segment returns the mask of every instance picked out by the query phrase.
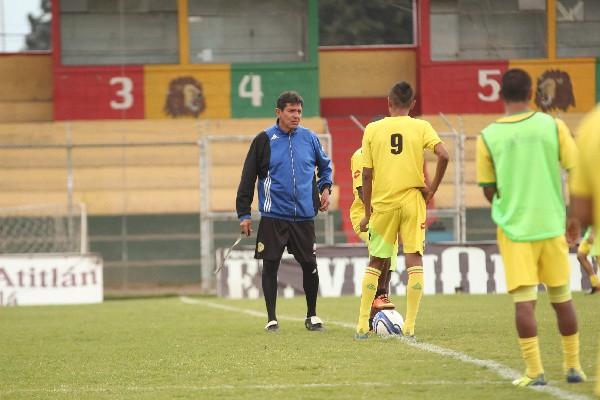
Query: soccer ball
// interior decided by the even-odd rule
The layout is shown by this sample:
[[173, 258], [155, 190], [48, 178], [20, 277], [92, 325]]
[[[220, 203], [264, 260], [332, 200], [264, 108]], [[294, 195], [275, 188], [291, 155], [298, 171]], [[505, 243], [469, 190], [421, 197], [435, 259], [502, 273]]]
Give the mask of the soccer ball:
[[375, 316], [373, 320], [373, 328], [375, 332], [380, 336], [386, 337], [384, 336], [402, 335], [402, 329], [404, 321], [402, 315], [395, 310], [383, 310], [378, 312]]

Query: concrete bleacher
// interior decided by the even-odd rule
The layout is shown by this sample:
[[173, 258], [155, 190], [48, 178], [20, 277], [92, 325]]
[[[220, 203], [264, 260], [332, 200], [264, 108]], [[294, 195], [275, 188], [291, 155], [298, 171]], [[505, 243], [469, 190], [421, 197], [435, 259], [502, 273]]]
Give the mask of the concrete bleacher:
[[[54, 145], [65, 146], [69, 141], [75, 145], [116, 144], [112, 147], [74, 148], [71, 155], [74, 202], [85, 202], [91, 215], [166, 213], [193, 213], [199, 211], [200, 201], [206, 190], [200, 188], [199, 146], [195, 144], [181, 145], [158, 145], [147, 147], [131, 147], [117, 146], [122, 143], [167, 142], [197, 142], [200, 137], [207, 135], [249, 135], [249, 141], [221, 143], [212, 143], [210, 153], [211, 211], [235, 211], [235, 197], [243, 163], [252, 137], [275, 122], [272, 118], [265, 119], [193, 120], [78, 121], [74, 122], [31, 123], [0, 124], [0, 144], [32, 146]], [[69, 161], [66, 148], [0, 148], [0, 188], [4, 194], [0, 198], [0, 207], [39, 203], [65, 203], [67, 199], [67, 173]], [[318, 118], [303, 119], [303, 124], [320, 134], [325, 130], [324, 120]]]
[[[197, 213], [205, 190], [200, 188], [199, 149], [197, 145], [175, 146], [87, 148], [75, 148], [72, 153], [74, 201], [87, 203], [90, 215], [184, 213]], [[0, 124], [0, 145], [65, 145], [69, 139], [74, 144], [165, 142], [181, 141], [196, 142], [202, 135], [246, 135], [250, 138], [275, 122], [270, 118], [258, 119], [199, 120], [156, 120], [88, 121]], [[65, 203], [67, 199], [67, 152], [65, 148], [24, 149], [2, 148], [0, 152], [0, 207], [39, 203]], [[339, 209], [345, 219], [353, 198], [350, 171], [350, 155], [360, 146], [362, 131], [348, 118], [332, 118], [327, 121], [320, 118], [308, 118], [302, 121], [304, 125], [319, 133], [331, 130], [333, 145], [332, 157], [336, 166], [335, 180], [338, 185], [335, 190], [333, 209]], [[212, 211], [233, 211], [235, 207], [235, 195], [243, 162], [249, 142], [212, 143], [210, 152], [211, 164], [209, 173], [212, 189], [209, 204]], [[480, 130], [500, 115], [447, 115], [448, 119], [454, 128], [466, 132], [464, 178], [466, 208], [489, 208], [476, 181], [475, 154], [475, 139]], [[453, 138], [444, 138], [452, 158], [444, 181], [436, 195], [435, 204], [436, 208], [452, 208], [456, 206], [455, 155]], [[420, 117], [429, 121], [438, 132], [445, 133], [451, 130], [439, 114]], [[571, 129], [575, 131], [582, 114], [564, 114], [563, 118]], [[428, 174], [431, 178], [435, 171], [435, 157], [428, 154], [426, 166]], [[370, 120], [365, 116], [361, 121], [365, 125]], [[351, 234], [351, 227], [345, 222], [345, 228]]]

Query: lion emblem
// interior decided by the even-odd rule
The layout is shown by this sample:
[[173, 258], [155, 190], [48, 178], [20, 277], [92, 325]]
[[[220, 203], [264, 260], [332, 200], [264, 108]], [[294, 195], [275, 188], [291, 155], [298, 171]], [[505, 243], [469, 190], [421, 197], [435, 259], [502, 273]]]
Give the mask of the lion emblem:
[[535, 98], [535, 103], [541, 110], [545, 112], [557, 109], [565, 112], [570, 106], [575, 107], [575, 100], [572, 83], [570, 77], [567, 72], [556, 70], [546, 70], [537, 80], [537, 86]]
[[179, 77], [174, 79], [169, 83], [169, 87], [164, 108], [165, 113], [173, 117], [189, 115], [197, 117], [206, 109], [206, 103], [203, 92], [202, 84], [194, 78], [190, 76], [185, 77]]

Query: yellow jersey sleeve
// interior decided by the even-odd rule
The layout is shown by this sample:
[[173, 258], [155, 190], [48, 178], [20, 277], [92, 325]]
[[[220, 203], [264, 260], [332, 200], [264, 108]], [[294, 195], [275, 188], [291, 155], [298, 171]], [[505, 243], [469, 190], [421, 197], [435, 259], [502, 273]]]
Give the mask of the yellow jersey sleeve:
[[[582, 197], [592, 197], [594, 194], [594, 175], [598, 181], [599, 174], [594, 174], [595, 162], [597, 155], [597, 145], [600, 145], [600, 140], [594, 138], [598, 135], [600, 119], [600, 106], [594, 112], [588, 115], [581, 124], [578, 130], [576, 142], [579, 153], [577, 159], [576, 165], [569, 175], [569, 188], [571, 194]], [[594, 200], [594, 208], [600, 206], [600, 197]]]
[[588, 170], [585, 164], [582, 159], [579, 159], [576, 166], [569, 175], [569, 185], [570, 193], [577, 196], [584, 197], [589, 197], [592, 195], [591, 184], [591, 178]]
[[372, 150], [371, 146], [372, 134], [372, 127], [369, 126], [370, 124], [366, 127], [363, 137], [362, 142], [362, 149], [363, 167], [369, 168], [373, 168]]
[[424, 127], [424, 148], [433, 151], [435, 146], [442, 141], [434, 129], [428, 121], [424, 121], [425, 126]]
[[358, 149], [351, 158], [351, 170], [352, 174], [353, 190], [359, 187], [362, 187], [362, 170], [363, 166], [362, 159], [362, 153], [361, 149]]
[[569, 170], [576, 166], [577, 161], [577, 157], [578, 153], [576, 144], [574, 139], [569, 129], [565, 123], [561, 119], [555, 118], [558, 130], [559, 147], [559, 151], [561, 166], [565, 169]]
[[492, 159], [490, 155], [487, 147], [485, 143], [481, 134], [477, 137], [476, 152], [476, 160], [477, 180], [480, 186], [488, 186], [492, 185], [496, 183], [496, 177]]

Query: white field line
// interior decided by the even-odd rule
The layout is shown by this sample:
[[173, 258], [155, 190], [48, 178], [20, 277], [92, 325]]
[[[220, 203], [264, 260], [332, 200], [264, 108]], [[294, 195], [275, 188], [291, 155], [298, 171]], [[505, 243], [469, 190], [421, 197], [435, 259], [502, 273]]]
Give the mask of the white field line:
[[298, 389], [329, 388], [352, 387], [388, 387], [402, 385], [422, 386], [443, 385], [505, 385], [506, 381], [450, 381], [436, 380], [434, 381], [394, 381], [393, 383], [387, 382], [357, 382], [293, 384], [251, 385], [233, 385], [229, 384], [204, 386], [188, 385], [136, 386], [85, 387], [70, 387], [64, 384], [54, 388], [15, 389], [4, 391], [0, 391], [0, 394], [7, 395], [22, 393], [104, 393], [121, 391], [136, 392], [175, 391], [175, 390], [190, 391], [199, 391], [246, 390], [275, 390]]
[[[514, 380], [522, 375], [519, 372], [493, 360], [478, 359], [454, 350], [427, 343], [421, 342], [414, 343], [400, 338], [403, 343], [421, 350], [447, 357], [467, 363], [487, 368], [494, 372], [502, 378], [510, 380]], [[180, 296], [180, 300], [186, 304], [195, 304], [213, 308], [244, 314], [256, 317], [265, 318], [265, 312], [263, 312], [230, 306], [209, 301]], [[551, 385], [542, 386], [528, 387], [530, 389], [545, 393], [557, 398], [564, 400], [592, 400], [588, 396], [567, 391]], [[339, 326], [344, 328], [355, 329], [355, 325], [350, 323], [333, 321], [327, 320], [326, 324]], [[290, 317], [284, 316], [277, 319], [292, 321], [304, 321], [304, 318]]]

